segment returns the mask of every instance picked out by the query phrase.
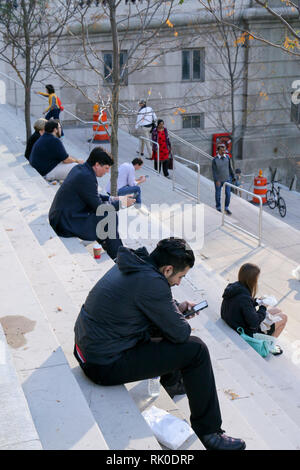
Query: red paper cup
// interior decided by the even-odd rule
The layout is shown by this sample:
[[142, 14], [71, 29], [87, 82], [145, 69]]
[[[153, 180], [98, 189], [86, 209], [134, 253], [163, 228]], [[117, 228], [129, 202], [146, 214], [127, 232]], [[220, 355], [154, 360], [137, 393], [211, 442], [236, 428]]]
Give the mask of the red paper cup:
[[100, 259], [101, 257], [101, 247], [94, 247], [93, 250], [94, 254], [94, 258], [96, 259]]

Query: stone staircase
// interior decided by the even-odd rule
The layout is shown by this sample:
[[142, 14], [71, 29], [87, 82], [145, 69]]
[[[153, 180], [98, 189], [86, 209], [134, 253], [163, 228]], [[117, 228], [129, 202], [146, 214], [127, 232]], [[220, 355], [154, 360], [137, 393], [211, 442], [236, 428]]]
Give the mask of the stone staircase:
[[[57, 187], [50, 185], [36, 173], [23, 157], [17, 157], [12, 153], [0, 152], [0, 246], [2, 310], [0, 319], [12, 359], [0, 371], [0, 416], [9, 421], [16, 409], [23, 416], [30, 432], [21, 434], [18, 419], [11, 421], [12, 429], [19, 430], [20, 436], [15, 432], [15, 441], [10, 437], [13, 433], [0, 434], [0, 449], [28, 448], [59, 449], [145, 449], [158, 450], [162, 449], [141, 415], [141, 411], [153, 404], [189, 421], [189, 410], [187, 396], [178, 396], [172, 401], [162, 387], [159, 398], [151, 399], [147, 396], [147, 381], [112, 387], [102, 387], [94, 384], [85, 377], [73, 356], [73, 328], [80, 308], [92, 286], [114, 264], [105, 253], [100, 260], [94, 260], [84, 245], [77, 239], [64, 239], [56, 236], [48, 222], [48, 211]], [[225, 430], [230, 435], [245, 439], [249, 450], [300, 449], [300, 401], [299, 392], [300, 378], [299, 369], [285, 355], [263, 359], [219, 319], [220, 300], [226, 281], [197, 260], [197, 264], [178, 288], [174, 288], [174, 297], [178, 300], [198, 301], [205, 297], [210, 306], [191, 321], [193, 333], [205, 341], [211, 354]], [[192, 436], [183, 446], [183, 450], [202, 450], [203, 446], [196, 436]], [[5, 405], [15, 398], [1, 386], [6, 380], [15, 385], [16, 395], [14, 409]], [[0, 338], [5, 345], [4, 337], [0, 329]]]
[[[30, 391], [26, 395], [24, 379], [20, 378], [39, 435], [44, 449], [92, 448], [99, 449], [161, 449], [137, 406], [140, 388], [133, 384], [135, 393], [130, 394], [125, 386], [107, 387], [96, 386], [85, 377], [73, 356], [73, 328], [81, 306], [93, 285], [113, 263], [107, 255], [103, 254], [99, 263], [94, 260], [78, 239], [61, 239], [54, 233], [47, 220], [47, 215], [55, 189], [42, 179], [24, 160], [13, 172], [5, 170], [4, 160], [2, 158], [1, 179], [1, 217], [3, 246], [11, 245], [9, 256], [14, 255], [22, 266], [37, 299], [43, 316], [47, 315], [47, 321], [59, 344], [59, 349], [69, 373], [75, 382], [65, 386], [69, 393], [74, 385], [85, 404], [80, 407], [92, 420], [95, 435], [93, 439], [88, 435], [84, 425], [82, 431], [88, 442], [78, 440], [73, 445], [70, 439], [61, 439], [58, 432], [56, 441], [52, 435], [51, 429], [60, 429], [64, 436], [68, 436], [68, 431], [58, 427], [54, 419], [54, 413], [50, 413], [51, 421], [46, 416], [47, 408], [45, 404], [45, 414], [42, 413], [40, 405], [37, 401], [30, 402]], [[162, 387], [160, 398], [160, 406], [173, 411], [178, 417], [185, 418]], [[204, 449], [201, 443], [194, 434], [182, 447], [191, 450]], [[73, 411], [67, 410], [71, 418], [77, 411], [80, 404], [70, 400], [69, 404]], [[44, 364], [36, 365], [36, 386], [39, 384], [39, 368], [46, 368], [47, 360]], [[5, 288], [8, 298], [13, 290], [11, 284]], [[150, 406], [158, 401], [148, 398], [146, 405]], [[78, 423], [84, 423], [81, 414], [78, 418]], [[55, 391], [49, 387], [49, 393], [55, 395]], [[38, 401], [43, 403], [43, 393]], [[18, 357], [22, 357], [20, 350], [17, 351]], [[11, 273], [11, 283], [15, 276]], [[56, 403], [63, 403], [60, 398]], [[17, 296], [17, 302], [22, 301]], [[46, 344], [46, 339], [40, 343]]]

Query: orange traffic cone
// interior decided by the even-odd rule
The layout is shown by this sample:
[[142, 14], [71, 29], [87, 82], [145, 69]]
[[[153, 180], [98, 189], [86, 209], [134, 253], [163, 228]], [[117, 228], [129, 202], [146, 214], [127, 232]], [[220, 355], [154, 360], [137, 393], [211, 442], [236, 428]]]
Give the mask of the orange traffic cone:
[[105, 109], [103, 108], [99, 114], [99, 105], [94, 105], [93, 110], [94, 110], [93, 119], [94, 122], [97, 123], [101, 122], [103, 124], [94, 124], [93, 127], [93, 131], [94, 133], [93, 138], [93, 142], [97, 142], [100, 141], [103, 143], [109, 142], [110, 138], [108, 132], [107, 114]]

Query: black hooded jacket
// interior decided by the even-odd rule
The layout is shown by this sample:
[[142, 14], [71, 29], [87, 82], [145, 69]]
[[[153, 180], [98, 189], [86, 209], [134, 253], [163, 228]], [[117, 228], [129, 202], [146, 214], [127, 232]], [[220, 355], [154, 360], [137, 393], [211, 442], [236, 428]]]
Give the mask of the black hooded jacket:
[[225, 289], [223, 295], [223, 299], [221, 307], [221, 317], [228, 325], [236, 331], [238, 327], [242, 327], [245, 333], [250, 336], [259, 331], [259, 326], [266, 316], [266, 307], [261, 305], [258, 310], [256, 310], [257, 302], [252, 298], [249, 289], [238, 281], [234, 283], [230, 283]]
[[191, 331], [191, 327], [179, 310], [172, 296], [171, 289], [166, 278], [152, 262], [146, 249], [142, 248], [134, 251], [124, 247], [120, 247], [115, 265], [99, 280], [89, 294], [76, 321], [75, 328], [75, 342], [79, 347], [86, 361], [102, 364], [110, 364], [119, 358], [123, 352], [133, 347], [138, 343], [148, 341], [154, 329], [158, 329], [162, 337], [174, 343], [182, 343], [188, 340]]

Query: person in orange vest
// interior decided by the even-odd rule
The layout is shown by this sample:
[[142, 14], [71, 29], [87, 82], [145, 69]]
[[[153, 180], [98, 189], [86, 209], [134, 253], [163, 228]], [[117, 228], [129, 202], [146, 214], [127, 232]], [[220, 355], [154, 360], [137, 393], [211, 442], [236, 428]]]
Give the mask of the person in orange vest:
[[[46, 90], [46, 94], [45, 92], [37, 92], [35, 93], [43, 96], [48, 97], [48, 101], [49, 103], [48, 107], [44, 110], [45, 118], [46, 120], [55, 119], [59, 120], [60, 112], [64, 109], [59, 98], [58, 97], [55, 93], [55, 89], [54, 89], [53, 85], [49, 84], [45, 86]], [[65, 135], [64, 134], [63, 131], [62, 129], [61, 136]]]

